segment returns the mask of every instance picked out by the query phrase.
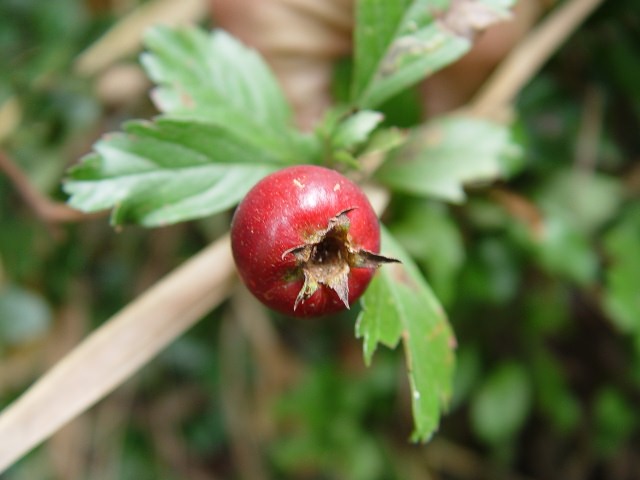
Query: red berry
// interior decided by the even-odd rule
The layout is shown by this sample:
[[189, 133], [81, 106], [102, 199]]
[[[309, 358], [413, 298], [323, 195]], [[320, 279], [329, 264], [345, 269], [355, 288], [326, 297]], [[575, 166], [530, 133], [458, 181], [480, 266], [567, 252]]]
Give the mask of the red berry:
[[231, 238], [233, 255], [241, 278], [252, 293], [267, 306], [282, 313], [303, 317], [325, 315], [343, 310], [361, 296], [371, 280], [375, 270], [381, 263], [396, 261], [379, 255], [380, 237], [378, 220], [367, 198], [358, 186], [336, 171], [316, 166], [303, 165], [286, 168], [264, 178], [253, 187], [237, 208], [232, 221]]

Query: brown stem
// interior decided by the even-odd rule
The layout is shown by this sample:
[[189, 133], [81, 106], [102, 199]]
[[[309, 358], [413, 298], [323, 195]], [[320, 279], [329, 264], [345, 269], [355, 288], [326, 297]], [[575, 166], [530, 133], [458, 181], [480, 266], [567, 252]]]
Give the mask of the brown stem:
[[603, 0], [571, 0], [557, 8], [554, 12], [517, 45], [500, 65], [470, 103], [471, 112], [480, 116], [486, 116], [490, 117], [501, 114], [507, 109], [521, 90], [584, 20], [590, 14], [601, 4]]
[[102, 398], [137, 371], [162, 349], [228, 296], [234, 282], [234, 267], [227, 235], [207, 248], [170, 274], [102, 325], [66, 356], [11, 405], [0, 413], [0, 473], [15, 461], [70, 420]]
[[85, 221], [86, 220], [105, 216], [107, 212], [100, 212], [88, 214], [74, 209], [63, 203], [52, 201], [36, 189], [22, 170], [16, 164], [7, 153], [0, 151], [0, 171], [4, 172], [27, 204], [41, 220], [48, 224]]

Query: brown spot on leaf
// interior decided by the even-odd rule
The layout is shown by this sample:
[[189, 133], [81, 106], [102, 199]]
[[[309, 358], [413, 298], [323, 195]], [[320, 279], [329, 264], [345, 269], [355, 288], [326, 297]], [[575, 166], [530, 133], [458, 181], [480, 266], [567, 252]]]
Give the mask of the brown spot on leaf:
[[444, 35], [436, 35], [427, 40], [422, 39], [412, 35], [409, 35], [398, 38], [390, 45], [389, 50], [384, 59], [381, 65], [379, 73], [381, 77], [385, 77], [395, 74], [406, 61], [410, 57], [422, 56], [430, 52], [434, 51], [442, 45], [446, 39]]

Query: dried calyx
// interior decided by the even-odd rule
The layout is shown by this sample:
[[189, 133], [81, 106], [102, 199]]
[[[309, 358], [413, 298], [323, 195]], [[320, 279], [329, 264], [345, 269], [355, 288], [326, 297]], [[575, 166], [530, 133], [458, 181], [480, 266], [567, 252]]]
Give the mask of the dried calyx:
[[285, 251], [282, 256], [283, 260], [287, 255], [294, 255], [296, 262], [296, 271], [304, 274], [304, 283], [294, 303], [294, 310], [303, 302], [314, 294], [320, 285], [325, 285], [335, 291], [342, 302], [349, 308], [348, 298], [349, 294], [348, 278], [352, 268], [367, 268], [374, 269], [385, 263], [399, 262], [399, 260], [383, 256], [364, 249], [355, 247], [349, 234], [350, 222], [348, 215], [355, 208], [350, 208], [339, 213], [330, 219], [326, 229], [318, 231], [304, 244]]

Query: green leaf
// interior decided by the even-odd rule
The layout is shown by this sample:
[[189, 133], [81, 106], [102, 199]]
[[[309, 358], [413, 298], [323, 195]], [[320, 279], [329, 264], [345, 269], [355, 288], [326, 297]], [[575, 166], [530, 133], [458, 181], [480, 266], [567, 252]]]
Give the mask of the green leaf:
[[374, 108], [401, 91], [459, 58], [470, 49], [475, 32], [510, 16], [508, 9], [514, 2], [510, 0], [464, 0], [452, 2], [445, 0], [362, 0], [357, 2], [355, 42], [355, 69], [352, 87], [352, 103], [361, 108]]
[[394, 128], [377, 129], [370, 137], [368, 143], [360, 155], [362, 157], [372, 155], [380, 156], [382, 159], [386, 153], [395, 148], [403, 144], [406, 140], [406, 132], [402, 130]]
[[149, 30], [145, 36], [145, 44], [150, 51], [141, 56], [141, 61], [151, 79], [159, 85], [152, 93], [152, 97], [159, 110], [169, 117], [198, 120], [223, 126], [248, 142], [262, 144], [288, 158], [299, 158], [301, 149], [307, 148], [308, 138], [291, 128], [292, 112], [277, 81], [261, 57], [254, 51], [246, 47], [224, 31], [218, 30], [208, 33], [196, 28], [170, 29], [166, 27], [156, 27]]
[[200, 29], [188, 28], [171, 29], [166, 27], [154, 27], [145, 34], [145, 45], [149, 51], [141, 56], [141, 61], [150, 78], [159, 86], [153, 91], [153, 98], [158, 108], [165, 113], [179, 116], [225, 122], [230, 118], [256, 122], [267, 125], [288, 126], [291, 120], [290, 108], [277, 82], [260, 56], [254, 51], [246, 47], [224, 31], [218, 30], [208, 34]]
[[479, 437], [489, 443], [501, 443], [509, 440], [522, 428], [530, 411], [532, 391], [530, 381], [523, 367], [514, 363], [509, 363], [501, 366], [490, 374], [471, 404], [471, 422], [475, 431]]
[[432, 197], [453, 202], [462, 202], [465, 198], [463, 186], [471, 183], [492, 181], [503, 176], [503, 164], [510, 156], [521, 154], [520, 148], [513, 141], [510, 130], [507, 126], [478, 118], [455, 115], [434, 120], [414, 130], [404, 145], [391, 153], [376, 174], [378, 180], [392, 189], [427, 197]]
[[606, 272], [606, 288], [604, 294], [604, 307], [610, 317], [622, 332], [634, 333], [640, 340], [640, 207], [636, 207], [625, 214], [621, 219], [607, 234], [604, 241], [605, 251], [609, 258], [610, 264]]
[[442, 308], [412, 260], [392, 236], [383, 230], [383, 253], [401, 260], [402, 264], [385, 265], [380, 269], [363, 297], [363, 310], [357, 320], [356, 331], [357, 338], [362, 338], [366, 364], [370, 363], [379, 342], [393, 349], [402, 338], [403, 342], [412, 397], [412, 407], [414, 422], [413, 441], [427, 441], [437, 428], [442, 411], [450, 399], [452, 387], [455, 339]]
[[360, 145], [367, 140], [372, 132], [383, 119], [383, 116], [379, 112], [364, 110], [355, 113], [337, 125], [335, 134], [332, 143], [335, 150], [344, 149], [350, 150]]
[[155, 123], [143, 122], [131, 122], [124, 126], [126, 133], [109, 135], [95, 145], [95, 152], [84, 158], [81, 164], [70, 171], [70, 179], [64, 185], [65, 191], [70, 194], [69, 205], [84, 211], [94, 211], [113, 208], [112, 223], [116, 225], [129, 222], [139, 223], [146, 226], [157, 226], [200, 217], [222, 211], [236, 204], [259, 179], [284, 164], [274, 153], [244, 142], [221, 126], [184, 120], [158, 119]]

